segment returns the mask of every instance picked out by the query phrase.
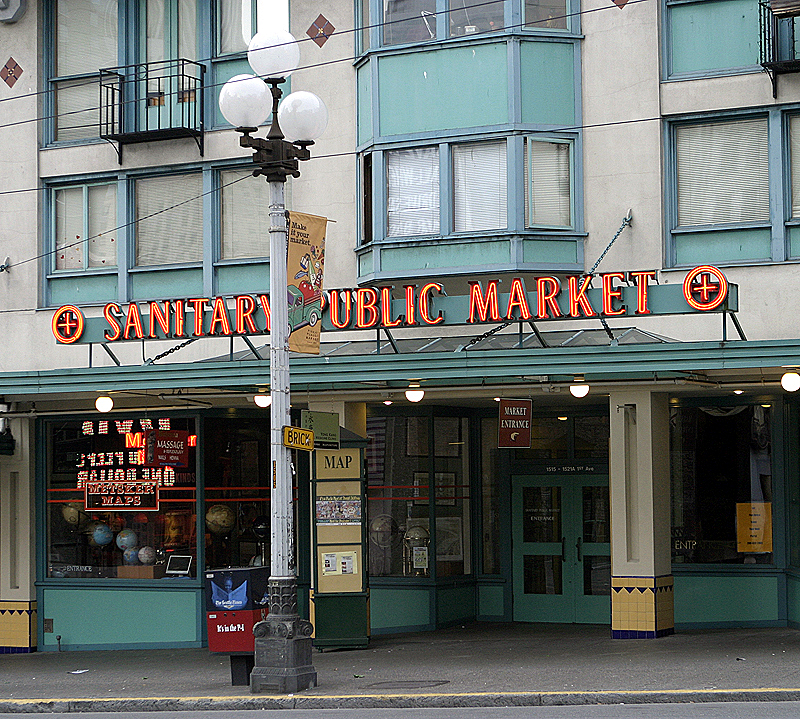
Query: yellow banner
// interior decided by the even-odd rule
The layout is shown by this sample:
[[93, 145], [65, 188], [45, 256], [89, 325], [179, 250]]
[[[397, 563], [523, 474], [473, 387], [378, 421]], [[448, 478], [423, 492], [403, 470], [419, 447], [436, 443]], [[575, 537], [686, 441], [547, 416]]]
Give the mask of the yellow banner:
[[287, 214], [288, 231], [287, 286], [289, 305], [289, 325], [291, 329], [289, 340], [289, 350], [297, 352], [319, 354], [321, 321], [322, 315], [322, 291], [324, 264], [324, 253], [327, 218], [296, 212], [290, 210]]

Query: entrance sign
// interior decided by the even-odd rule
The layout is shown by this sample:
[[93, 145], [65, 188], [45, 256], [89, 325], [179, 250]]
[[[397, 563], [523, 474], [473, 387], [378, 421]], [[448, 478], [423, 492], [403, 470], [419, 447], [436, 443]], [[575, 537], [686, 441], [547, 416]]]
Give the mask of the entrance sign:
[[[300, 284], [288, 287], [289, 319], [292, 329], [290, 349], [318, 353], [318, 329], [329, 331], [380, 328], [469, 325], [510, 321], [543, 321], [614, 317], [631, 317], [738, 311], [738, 286], [729, 283], [720, 269], [705, 265], [690, 270], [682, 284], [656, 285], [656, 271], [607, 272], [596, 276], [534, 277], [526, 281], [520, 276], [507, 281], [471, 282], [469, 294], [450, 296], [441, 282], [426, 282], [394, 289], [389, 286], [322, 291], [320, 285], [325, 253], [311, 238], [311, 226], [301, 222], [295, 231], [307, 245], [293, 276]], [[107, 303], [100, 317], [87, 317], [77, 305], [64, 305], [55, 312], [50, 326], [57, 343], [111, 343], [124, 340], [177, 339], [191, 337], [257, 335], [270, 333], [270, 297], [266, 294], [247, 294], [230, 297], [176, 299], [127, 304]]]
[[290, 327], [289, 346], [290, 351], [319, 354], [321, 322], [323, 310], [322, 285], [323, 281], [325, 237], [327, 218], [291, 211], [287, 215], [288, 236], [287, 275], [287, 300], [289, 304], [288, 318]]
[[531, 448], [531, 429], [532, 399], [501, 399], [499, 403], [499, 421], [498, 448]]

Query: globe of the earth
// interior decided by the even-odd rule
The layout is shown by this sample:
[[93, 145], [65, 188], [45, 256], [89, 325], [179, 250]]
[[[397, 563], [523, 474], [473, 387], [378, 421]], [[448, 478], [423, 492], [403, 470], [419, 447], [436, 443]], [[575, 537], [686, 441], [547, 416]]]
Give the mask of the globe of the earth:
[[268, 538], [270, 534], [270, 518], [264, 515], [260, 515], [254, 519], [252, 525], [253, 531], [257, 538], [261, 540], [264, 540]]
[[91, 541], [98, 546], [106, 546], [112, 542], [114, 538], [113, 533], [109, 526], [102, 522], [97, 522], [93, 529], [92, 528]]
[[149, 546], [145, 546], [138, 550], [138, 559], [141, 564], [146, 565], [151, 565], [155, 563], [156, 557], [156, 553], [153, 547]]
[[61, 510], [63, 519], [70, 525], [79, 529], [80, 529], [88, 523], [89, 518], [83, 510], [81, 503], [77, 502], [71, 502], [71, 503], [64, 505]]
[[134, 565], [139, 563], [138, 555], [140, 551], [135, 547], [130, 548], [126, 548], [123, 553], [123, 561], [125, 565]]
[[116, 536], [116, 546], [123, 551], [137, 546], [137, 535], [132, 529], [123, 529]]
[[225, 505], [218, 504], [210, 507], [207, 512], [205, 519], [207, 528], [213, 533], [220, 535], [227, 534], [233, 527], [235, 523], [235, 515], [232, 509]]

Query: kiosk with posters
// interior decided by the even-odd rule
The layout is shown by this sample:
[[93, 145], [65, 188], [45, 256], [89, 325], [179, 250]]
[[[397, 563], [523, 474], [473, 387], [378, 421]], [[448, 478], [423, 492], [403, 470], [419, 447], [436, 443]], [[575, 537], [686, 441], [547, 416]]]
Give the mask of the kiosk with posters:
[[367, 584], [365, 553], [366, 536], [365, 531], [364, 456], [365, 440], [343, 430], [340, 450], [315, 450], [312, 464], [314, 473], [313, 490], [314, 585], [311, 594], [311, 619], [315, 628], [313, 643], [318, 649], [351, 648], [366, 648], [369, 641], [369, 598]]

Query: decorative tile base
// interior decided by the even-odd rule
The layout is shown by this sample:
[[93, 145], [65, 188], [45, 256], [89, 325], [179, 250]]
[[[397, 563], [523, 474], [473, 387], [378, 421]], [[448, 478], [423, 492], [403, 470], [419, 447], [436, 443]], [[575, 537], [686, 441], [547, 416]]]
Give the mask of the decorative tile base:
[[668, 575], [659, 577], [612, 577], [612, 637], [621, 639], [640, 638], [656, 638], [674, 634], [674, 606], [673, 577]]
[[0, 654], [27, 653], [36, 650], [37, 642], [36, 630], [37, 622], [37, 606], [35, 602], [0, 601]]

